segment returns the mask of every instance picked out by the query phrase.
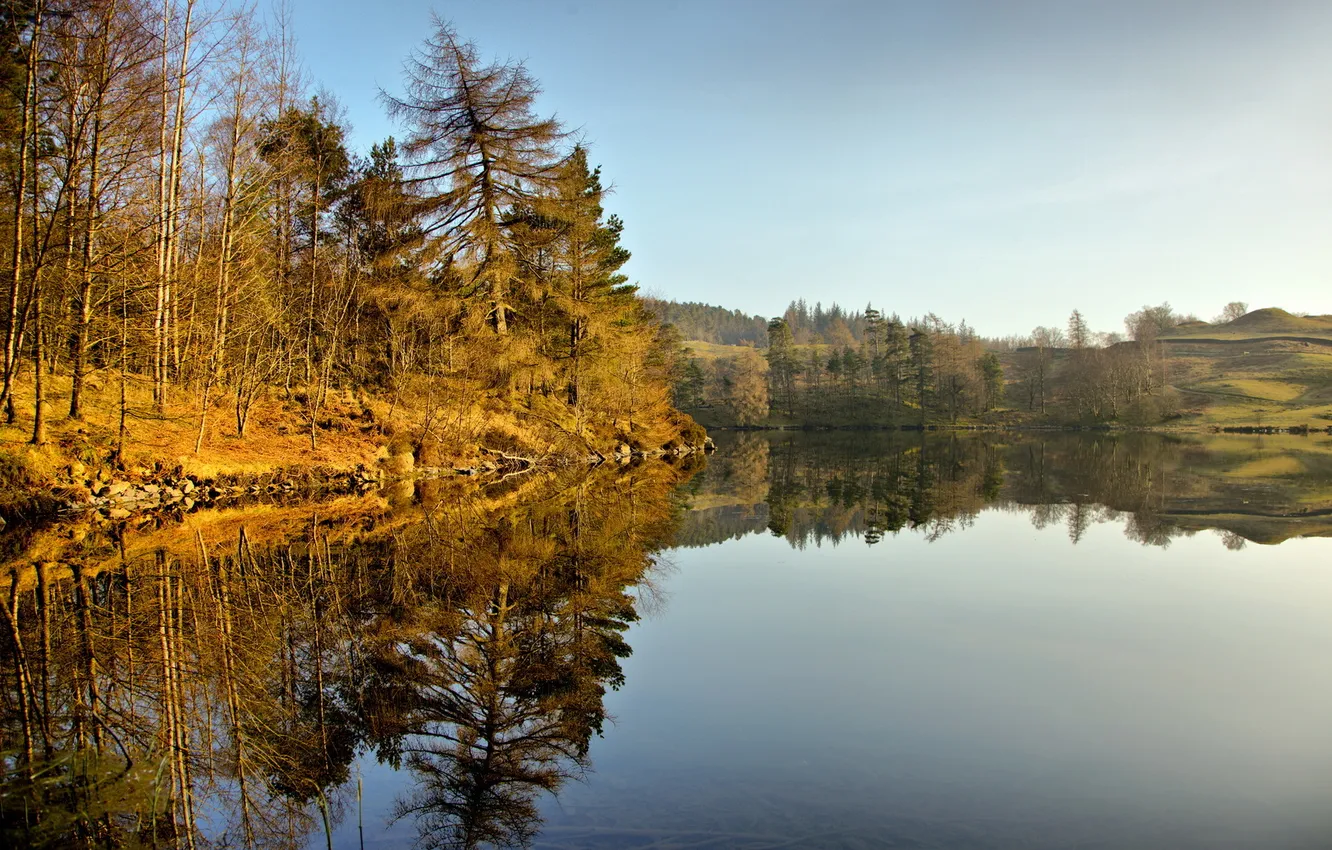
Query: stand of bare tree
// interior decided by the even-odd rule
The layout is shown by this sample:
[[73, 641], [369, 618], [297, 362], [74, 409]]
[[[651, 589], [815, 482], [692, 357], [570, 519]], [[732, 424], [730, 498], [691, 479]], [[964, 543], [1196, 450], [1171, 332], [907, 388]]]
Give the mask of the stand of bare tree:
[[583, 449], [645, 430], [654, 441], [673, 428], [668, 386], [676, 352], [619, 270], [630, 256], [618, 243], [623, 224], [603, 211], [601, 175], [555, 120], [534, 114], [537, 83], [520, 64], [488, 62], [443, 21], [408, 64], [405, 91], [384, 100], [405, 127], [402, 146], [389, 137], [362, 157], [348, 150], [338, 106], [332, 95], [312, 95], [298, 72], [284, 18], [267, 28], [251, 8], [204, 7], [195, 0], [15, 0], [4, 3], [0, 75], [0, 183], [9, 200], [0, 216], [5, 274], [1, 398], [11, 424], [20, 417], [16, 388], [32, 389], [32, 443], [46, 442], [55, 386], [66, 392], [69, 418], [87, 417], [90, 386], [121, 384], [121, 424], [139, 386], [152, 389], [148, 417], [193, 404], [197, 424], [196, 453], [219, 423], [214, 409], [230, 397], [236, 436], [245, 437], [255, 399], [274, 392], [301, 415], [313, 448], [326, 428], [330, 394], [415, 394], [438, 406], [510, 410]]

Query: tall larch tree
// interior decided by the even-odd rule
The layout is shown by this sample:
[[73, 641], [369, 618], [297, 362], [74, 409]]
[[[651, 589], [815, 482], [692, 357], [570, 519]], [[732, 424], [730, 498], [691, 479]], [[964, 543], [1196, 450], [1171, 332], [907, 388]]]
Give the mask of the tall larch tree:
[[507, 335], [516, 312], [512, 291], [518, 272], [512, 242], [510, 212], [526, 205], [555, 186], [563, 159], [558, 148], [567, 136], [555, 118], [538, 118], [534, 111], [539, 86], [521, 63], [483, 63], [474, 43], [462, 41], [449, 24], [436, 18], [434, 32], [405, 64], [405, 94], [383, 96], [391, 116], [403, 122], [408, 131], [402, 147], [409, 161], [408, 174], [430, 206], [427, 231], [435, 242], [440, 262], [463, 265], [466, 297], [484, 306], [484, 314], [498, 335]]

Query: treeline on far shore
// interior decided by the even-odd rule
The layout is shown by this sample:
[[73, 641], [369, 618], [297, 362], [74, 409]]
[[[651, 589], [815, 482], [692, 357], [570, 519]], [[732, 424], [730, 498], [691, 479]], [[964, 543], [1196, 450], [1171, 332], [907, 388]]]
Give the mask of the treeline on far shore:
[[[696, 344], [675, 386], [677, 404], [709, 425], [749, 426], [924, 427], [935, 425], [1149, 426], [1174, 423], [1215, 424], [1201, 415], [1200, 404], [1218, 401], [1241, 404], [1264, 399], [1244, 394], [1268, 389], [1298, 397], [1310, 353], [1267, 351], [1249, 363], [1247, 346], [1216, 345], [1209, 353], [1198, 344], [1217, 342], [1199, 334], [1215, 332], [1242, 339], [1247, 326], [1275, 320], [1322, 322], [1322, 316], [1304, 320], [1273, 308], [1245, 315], [1246, 305], [1235, 302], [1212, 325], [1177, 314], [1167, 304], [1143, 308], [1125, 318], [1126, 335], [1095, 333], [1076, 309], [1063, 327], [1037, 327], [1026, 337], [1003, 340], [984, 339], [963, 321], [953, 325], [933, 314], [906, 320], [871, 307], [853, 316], [857, 337], [841, 343], [807, 342], [813, 331], [794, 329], [806, 319], [798, 308], [767, 323], [763, 346]], [[1245, 369], [1253, 387], [1230, 386], [1231, 369]], [[1292, 427], [1287, 423], [1263, 424], [1264, 408], [1255, 408], [1255, 427]], [[1306, 348], [1321, 339], [1281, 343]], [[852, 326], [838, 314], [831, 327]], [[1254, 339], [1253, 346], [1267, 346], [1271, 340]]]
[[884, 317], [871, 307], [862, 343], [842, 346], [798, 345], [785, 319], [770, 320], [767, 349], [740, 348], [731, 356], [713, 359], [691, 358], [676, 388], [677, 404], [711, 421], [728, 424], [913, 425], [976, 423], [1002, 424], [1047, 417], [1056, 409], [1070, 421], [1103, 422], [1118, 419], [1147, 425], [1170, 417], [1170, 396], [1161, 392], [1167, 372], [1164, 353], [1153, 337], [1096, 347], [1085, 335], [1070, 344], [1048, 332], [1040, 334], [1033, 344], [1004, 352], [991, 350], [964, 322], [954, 326], [933, 315], [907, 324], [895, 316]]

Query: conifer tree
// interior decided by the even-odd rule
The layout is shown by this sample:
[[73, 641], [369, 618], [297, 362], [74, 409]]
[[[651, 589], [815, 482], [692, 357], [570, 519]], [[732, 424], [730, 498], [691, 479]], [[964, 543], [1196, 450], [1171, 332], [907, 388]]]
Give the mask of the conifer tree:
[[404, 96], [382, 95], [392, 116], [404, 122], [409, 130], [402, 147], [410, 162], [409, 175], [420, 188], [429, 213], [427, 231], [433, 240], [441, 262], [459, 262], [465, 266], [465, 296], [485, 305], [485, 315], [499, 335], [507, 334], [515, 311], [511, 290], [518, 272], [512, 244], [510, 211], [528, 204], [556, 184], [562, 159], [557, 147], [566, 136], [554, 118], [539, 118], [533, 113], [539, 86], [521, 63], [483, 63], [474, 43], [462, 41], [449, 24], [436, 18], [435, 31], [406, 63]]
[[775, 317], [769, 322], [768, 329], [769, 347], [767, 357], [774, 398], [780, 399], [781, 405], [790, 416], [794, 413], [795, 377], [798, 366], [794, 349], [793, 335], [785, 320]]
[[1076, 351], [1081, 351], [1090, 345], [1090, 332], [1085, 320], [1079, 311], [1074, 309], [1070, 315], [1068, 322], [1068, 338], [1069, 346]]

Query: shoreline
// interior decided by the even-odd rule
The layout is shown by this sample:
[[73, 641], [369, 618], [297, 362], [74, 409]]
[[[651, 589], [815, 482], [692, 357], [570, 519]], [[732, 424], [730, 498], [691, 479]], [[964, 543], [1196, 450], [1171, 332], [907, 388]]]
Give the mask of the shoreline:
[[179, 465], [169, 469], [158, 460], [147, 475], [111, 477], [102, 469], [96, 476], [0, 497], [0, 531], [12, 527], [37, 527], [92, 516], [111, 523], [149, 514], [187, 514], [194, 510], [255, 502], [318, 499], [365, 493], [373, 489], [444, 478], [471, 479], [479, 484], [494, 483], [516, 476], [584, 467], [588, 472], [609, 464], [623, 466], [655, 460], [671, 464], [716, 450], [709, 437], [701, 442], [654, 450], [635, 449], [621, 443], [609, 456], [596, 453], [580, 458], [557, 454], [529, 459], [491, 451], [492, 457], [473, 466], [416, 467], [403, 471], [393, 471], [384, 463], [372, 468], [360, 463], [351, 469], [317, 465], [296, 465], [255, 473], [226, 473], [208, 477], [187, 472]]

